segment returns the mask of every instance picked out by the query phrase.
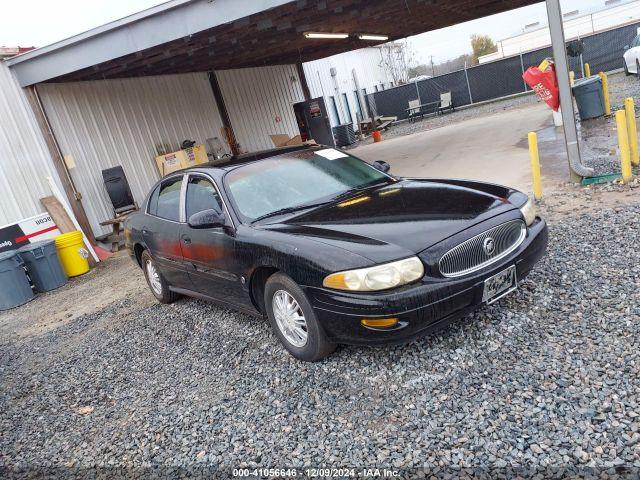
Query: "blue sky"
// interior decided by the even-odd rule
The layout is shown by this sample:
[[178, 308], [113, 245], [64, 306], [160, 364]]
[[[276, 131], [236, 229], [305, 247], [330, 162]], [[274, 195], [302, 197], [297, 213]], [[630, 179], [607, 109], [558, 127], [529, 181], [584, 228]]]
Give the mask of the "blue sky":
[[[157, 0], [2, 0], [0, 8], [0, 46], [43, 46], [161, 3]], [[469, 38], [473, 33], [488, 34], [497, 40], [516, 34], [526, 24], [538, 21], [546, 23], [546, 11], [544, 3], [531, 6], [476, 20], [462, 24], [412, 37], [409, 41], [413, 48], [416, 61], [426, 63], [433, 54], [435, 64], [466, 53], [470, 50]], [[582, 12], [604, 7], [604, 0], [561, 0], [564, 12], [578, 9]]]

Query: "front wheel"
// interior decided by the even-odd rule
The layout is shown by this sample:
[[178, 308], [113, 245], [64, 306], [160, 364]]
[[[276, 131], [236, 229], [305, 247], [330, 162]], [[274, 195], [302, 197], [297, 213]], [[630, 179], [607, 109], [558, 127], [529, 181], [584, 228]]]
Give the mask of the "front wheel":
[[274, 332], [279, 340], [291, 355], [300, 360], [311, 362], [320, 360], [331, 354], [336, 349], [336, 344], [329, 341], [319, 323], [311, 305], [303, 291], [292, 279], [281, 273], [276, 273], [269, 278], [265, 287], [264, 301], [266, 312]]
[[630, 76], [631, 74], [628, 67], [627, 62], [627, 61], [623, 59], [623, 66], [624, 72], [626, 76]]

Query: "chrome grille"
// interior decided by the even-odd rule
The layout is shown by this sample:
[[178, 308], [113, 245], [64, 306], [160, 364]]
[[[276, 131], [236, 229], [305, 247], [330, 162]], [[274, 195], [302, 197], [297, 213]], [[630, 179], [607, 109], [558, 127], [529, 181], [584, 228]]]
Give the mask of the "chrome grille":
[[[522, 242], [526, 235], [526, 226], [522, 220], [515, 220], [500, 225], [484, 232], [460, 244], [443, 255], [439, 262], [440, 273], [446, 277], [455, 277], [462, 276], [481, 269], [503, 258], [516, 249]], [[487, 253], [484, 246], [485, 242], [490, 244], [492, 239], [494, 248], [492, 253]]]

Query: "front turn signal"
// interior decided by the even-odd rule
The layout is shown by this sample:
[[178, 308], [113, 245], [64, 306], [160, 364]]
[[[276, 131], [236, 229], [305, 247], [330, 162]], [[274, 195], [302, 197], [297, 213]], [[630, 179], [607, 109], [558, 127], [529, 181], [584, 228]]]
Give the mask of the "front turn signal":
[[377, 328], [387, 328], [392, 327], [398, 324], [399, 318], [385, 318], [383, 319], [362, 319], [361, 324], [366, 327]]

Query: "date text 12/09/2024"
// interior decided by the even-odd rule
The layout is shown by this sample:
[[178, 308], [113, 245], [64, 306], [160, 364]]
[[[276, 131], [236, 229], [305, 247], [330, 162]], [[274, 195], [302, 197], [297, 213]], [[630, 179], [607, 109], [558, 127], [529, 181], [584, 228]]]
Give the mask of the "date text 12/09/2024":
[[397, 478], [401, 475], [397, 470], [382, 468], [236, 468], [232, 473], [234, 478]]

